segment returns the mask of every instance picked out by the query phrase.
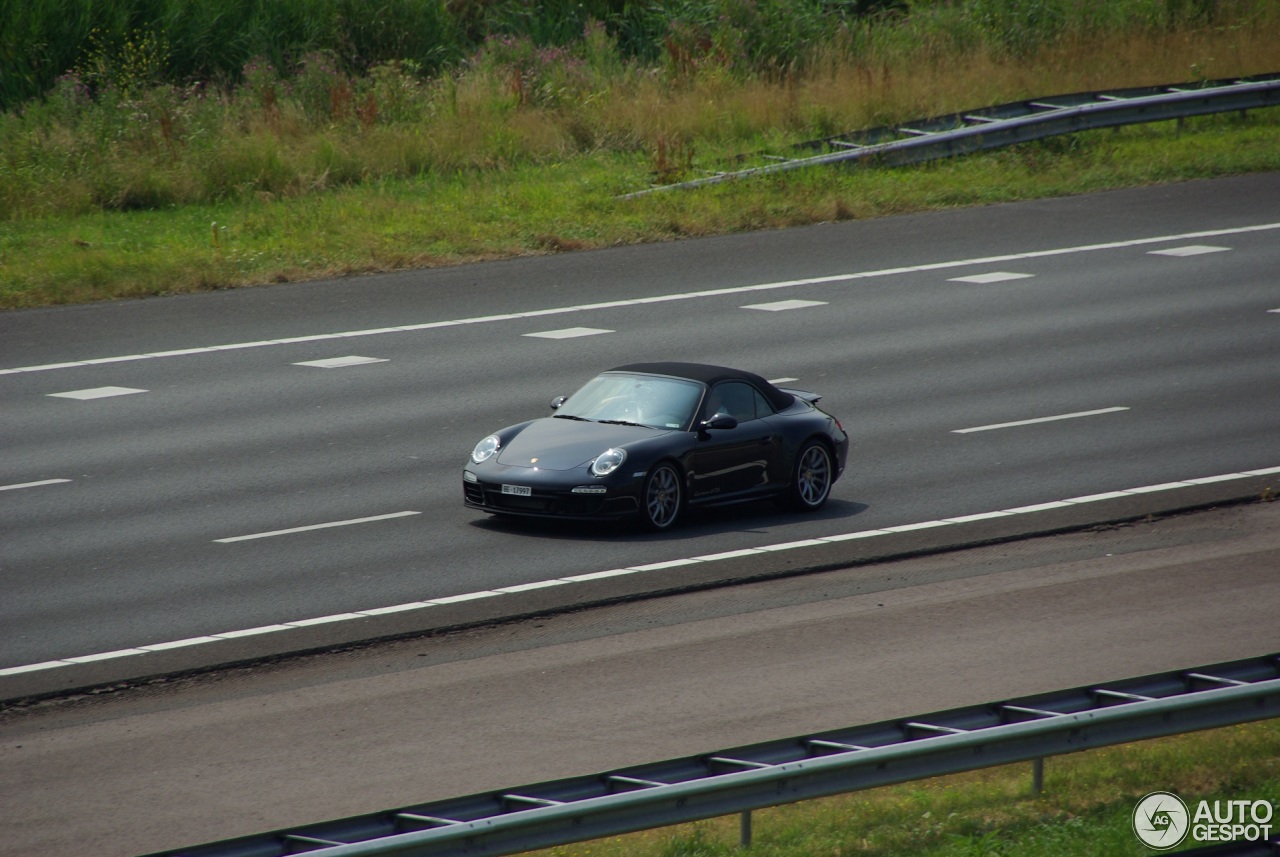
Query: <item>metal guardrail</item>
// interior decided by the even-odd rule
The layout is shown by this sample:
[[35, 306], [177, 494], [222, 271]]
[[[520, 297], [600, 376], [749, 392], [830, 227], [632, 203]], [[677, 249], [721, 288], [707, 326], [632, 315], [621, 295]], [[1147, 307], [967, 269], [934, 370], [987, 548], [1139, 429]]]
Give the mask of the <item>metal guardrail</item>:
[[660, 191], [700, 187], [732, 180], [808, 167], [863, 161], [895, 166], [960, 155], [1064, 134], [1134, 124], [1181, 119], [1208, 114], [1280, 106], [1280, 73], [1246, 78], [1069, 94], [1016, 102], [822, 139], [796, 145], [798, 149], [828, 149], [825, 154], [792, 158], [777, 157], [775, 163], [642, 190], [620, 197], [627, 200]]
[[1280, 716], [1280, 653], [1269, 656], [1091, 686], [792, 738], [613, 771], [434, 802], [166, 852], [151, 857], [272, 857], [304, 853], [335, 857], [435, 857], [442, 855], [501, 855], [735, 813], [807, 799], [1150, 738]]

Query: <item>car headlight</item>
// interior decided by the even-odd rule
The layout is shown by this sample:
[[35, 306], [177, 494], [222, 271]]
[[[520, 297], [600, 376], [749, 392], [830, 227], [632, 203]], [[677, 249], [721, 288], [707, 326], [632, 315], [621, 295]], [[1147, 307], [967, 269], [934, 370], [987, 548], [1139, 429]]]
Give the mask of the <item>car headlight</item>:
[[471, 453], [471, 457], [472, 461], [478, 464], [483, 462], [494, 456], [500, 448], [501, 443], [499, 439], [496, 435], [490, 435], [478, 442]]
[[591, 466], [591, 472], [596, 476], [605, 476], [613, 472], [627, 459], [625, 450], [611, 447], [595, 459]]

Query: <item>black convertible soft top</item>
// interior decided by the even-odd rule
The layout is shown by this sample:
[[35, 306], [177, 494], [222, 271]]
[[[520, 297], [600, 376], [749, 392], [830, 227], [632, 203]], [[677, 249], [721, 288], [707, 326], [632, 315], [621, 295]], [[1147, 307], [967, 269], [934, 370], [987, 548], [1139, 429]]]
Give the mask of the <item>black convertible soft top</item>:
[[743, 370], [714, 365], [680, 362], [631, 363], [608, 371], [663, 375], [697, 381], [710, 386], [723, 381], [743, 381], [751, 384], [769, 399], [774, 408], [780, 411], [790, 406], [795, 400], [795, 396], [776, 387], [760, 376]]

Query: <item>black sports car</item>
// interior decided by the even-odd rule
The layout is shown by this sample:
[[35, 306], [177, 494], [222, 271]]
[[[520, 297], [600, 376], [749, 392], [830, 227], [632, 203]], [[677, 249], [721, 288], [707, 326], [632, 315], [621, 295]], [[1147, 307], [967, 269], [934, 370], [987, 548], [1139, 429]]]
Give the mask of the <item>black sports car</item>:
[[817, 407], [819, 395], [777, 387], [753, 373], [703, 364], [666, 362], [625, 365], [600, 374], [571, 396], [552, 400], [554, 415], [510, 426], [484, 438], [475, 446], [462, 474], [466, 506], [495, 514], [576, 519], [611, 519], [638, 516], [649, 529], [665, 530], [673, 526], [686, 507], [775, 498], [794, 510], [811, 511], [822, 507], [845, 466], [849, 442], [839, 420]]

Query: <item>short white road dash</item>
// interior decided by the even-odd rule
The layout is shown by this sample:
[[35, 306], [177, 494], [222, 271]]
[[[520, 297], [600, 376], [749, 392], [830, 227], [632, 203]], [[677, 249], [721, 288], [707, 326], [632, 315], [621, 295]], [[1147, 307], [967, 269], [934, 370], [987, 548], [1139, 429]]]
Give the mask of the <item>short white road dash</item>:
[[742, 309], [758, 310], [772, 312], [776, 312], [827, 305], [827, 302], [820, 301], [794, 299], [757, 304], [743, 306]]
[[992, 272], [990, 273], [973, 275], [953, 278], [949, 278], [948, 282], [958, 282], [978, 284], [987, 284], [1021, 279], [1032, 278], [1034, 274], [1007, 272]]
[[1120, 412], [1129, 410], [1129, 407], [1112, 407], [1101, 409], [1071, 413], [996, 424], [987, 425], [957, 430], [951, 433], [972, 433], [1058, 421]]
[[404, 511], [390, 514], [317, 524], [219, 539], [215, 539], [215, 543], [231, 543], [291, 534], [315, 530], [339, 527], [386, 520], [422, 514], [417, 511]]
[[[603, 570], [513, 585], [500, 589], [463, 593], [431, 599], [281, 623], [123, 649], [4, 668], [0, 668], [0, 677], [8, 676], [222, 641], [254, 635], [288, 631], [317, 624], [354, 620], [480, 599], [517, 595], [531, 590], [559, 586], [566, 586], [620, 576], [763, 554], [767, 552], [785, 552], [936, 527], [949, 526], [1007, 516], [1029, 514], [1076, 505], [1163, 491], [1173, 491], [1192, 486], [1254, 477], [1280, 475], [1280, 466], [1271, 467], [1112, 491], [1012, 508], [871, 530], [858, 531], [649, 564]], [[412, 511], [397, 514], [317, 526], [333, 526], [417, 514]], [[278, 532], [297, 532], [311, 527]]]
[[798, 378], [790, 377], [780, 377], [782, 378], [768, 379], [770, 383], [776, 385], [795, 382], [799, 380]]
[[535, 338], [556, 339], [567, 339], [597, 335], [616, 332], [612, 330], [583, 327], [576, 327], [526, 334], [524, 336]]
[[358, 356], [351, 356], [332, 358], [310, 361], [298, 362], [293, 365], [323, 368], [339, 368], [385, 362], [389, 362], [387, 359]]
[[1147, 252], [1150, 255], [1159, 255], [1173, 257], [1186, 257], [1205, 254], [1228, 251], [1232, 249], [1227, 247], [1204, 245], [1187, 245], [1189, 246], [1178, 247], [1152, 251]]
[[44, 480], [0, 486], [0, 491], [13, 490], [38, 487], [55, 484], [68, 483], [72, 480], [63, 478], [45, 479]]
[[60, 393], [47, 394], [51, 397], [56, 397], [80, 400], [88, 400], [128, 395], [148, 392], [148, 390], [113, 386], [85, 389]]

